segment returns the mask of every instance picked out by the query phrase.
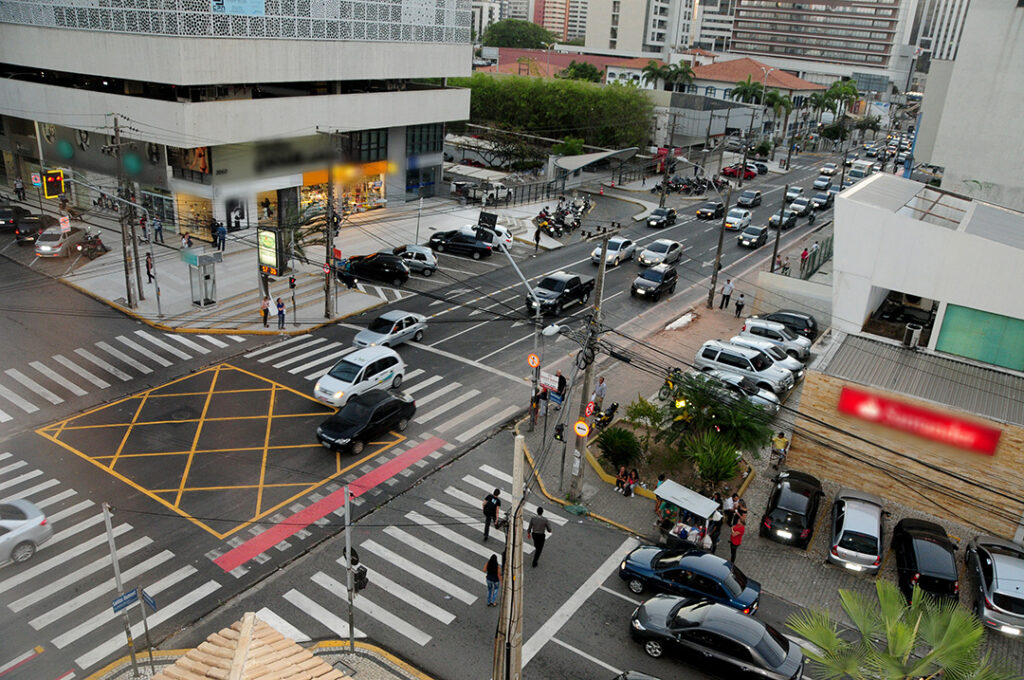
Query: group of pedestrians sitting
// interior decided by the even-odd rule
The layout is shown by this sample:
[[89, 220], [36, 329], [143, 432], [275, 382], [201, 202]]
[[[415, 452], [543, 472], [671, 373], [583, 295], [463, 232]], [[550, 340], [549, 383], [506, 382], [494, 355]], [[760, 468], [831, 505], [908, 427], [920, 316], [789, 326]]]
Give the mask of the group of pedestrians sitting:
[[616, 492], [620, 493], [627, 497], [633, 496], [635, 486], [640, 485], [639, 472], [635, 467], [627, 473], [625, 466], [621, 466], [616, 477], [615, 488]]

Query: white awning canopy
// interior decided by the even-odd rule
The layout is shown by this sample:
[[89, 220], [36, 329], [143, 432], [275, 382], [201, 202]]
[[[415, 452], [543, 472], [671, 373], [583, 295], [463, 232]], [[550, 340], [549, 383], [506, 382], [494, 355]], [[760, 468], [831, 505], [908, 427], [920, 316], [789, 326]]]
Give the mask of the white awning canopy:
[[670, 480], [665, 480], [654, 492], [656, 496], [706, 520], [718, 509], [718, 505], [714, 500], [707, 498], [688, 488]]
[[563, 169], [570, 173], [574, 172], [586, 166], [599, 161], [613, 158], [623, 161], [627, 160], [637, 154], [639, 150], [636, 146], [623, 149], [571, 156], [563, 156], [555, 160], [556, 167]]

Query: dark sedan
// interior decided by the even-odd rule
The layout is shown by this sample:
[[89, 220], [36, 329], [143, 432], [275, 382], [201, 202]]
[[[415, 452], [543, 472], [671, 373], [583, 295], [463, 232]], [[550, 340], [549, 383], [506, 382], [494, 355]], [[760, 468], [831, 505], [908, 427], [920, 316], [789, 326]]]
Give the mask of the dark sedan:
[[796, 471], [787, 471], [779, 474], [774, 480], [775, 484], [769, 498], [760, 529], [760, 535], [775, 541], [794, 545], [806, 549], [811, 540], [823, 492], [820, 481], [811, 475]]
[[705, 598], [721, 603], [746, 614], [754, 614], [758, 608], [761, 585], [748, 577], [730, 562], [715, 555], [698, 550], [663, 549], [657, 546], [642, 546], [633, 550], [620, 563], [619, 574], [633, 593], [640, 594], [646, 588], [658, 589], [685, 596]]
[[649, 227], [662, 228], [674, 224], [677, 218], [676, 211], [670, 208], [662, 208], [660, 207], [653, 210], [648, 217], [647, 223]]
[[719, 201], [708, 201], [699, 206], [696, 210], [696, 217], [704, 219], [715, 219], [723, 216], [725, 211], [724, 204]]
[[826, 209], [832, 206], [834, 195], [830, 192], [826, 191], [815, 194], [810, 200], [813, 209], [818, 210]]
[[755, 678], [769, 680], [797, 680], [803, 676], [804, 659], [802, 649], [769, 625], [718, 604], [667, 595], [662, 595], [650, 599], [640, 605], [631, 616], [630, 635], [642, 644], [646, 653], [656, 658], [671, 654], [691, 663], [701, 664], [705, 669], [722, 678]]
[[631, 296], [657, 301], [664, 295], [674, 293], [677, 283], [678, 275], [675, 267], [665, 264], [659, 264], [642, 271], [633, 282], [631, 288]]
[[763, 318], [783, 324], [796, 334], [804, 336], [813, 341], [818, 336], [818, 326], [815, 319], [812, 315], [802, 312], [794, 310], [781, 310], [761, 316]]
[[[788, 209], [783, 211], [782, 224], [783, 230], [796, 226], [798, 216], [796, 212]], [[780, 220], [779, 213], [777, 212], [771, 215], [769, 219], [769, 227], [777, 228]]]
[[737, 241], [740, 246], [751, 248], [757, 248], [763, 245], [767, 242], [768, 234], [768, 228], [761, 226], [749, 226], [737, 237]]
[[904, 517], [895, 527], [892, 538], [892, 547], [895, 556], [899, 588], [910, 603], [915, 586], [935, 597], [959, 601], [958, 571], [955, 558], [956, 548], [942, 527], [929, 521]]
[[474, 235], [456, 230], [433, 233], [429, 241], [429, 246], [438, 252], [449, 252], [468, 255], [474, 259], [481, 259], [481, 257], [489, 257], [492, 253], [491, 245], [480, 240]]
[[49, 215], [41, 215], [29, 214], [20, 219], [15, 229], [15, 239], [20, 246], [35, 243], [41, 233], [47, 229], [52, 227], [59, 226], [59, 220]]
[[408, 426], [416, 411], [415, 401], [409, 396], [396, 390], [375, 389], [358, 395], [352, 396], [342, 408], [322, 423], [317, 429], [317, 438], [324, 447], [333, 451], [348, 452], [359, 455], [374, 436], [393, 430], [404, 431]]
[[6, 205], [0, 205], [0, 228], [10, 230], [15, 228], [21, 220], [32, 213], [18, 205], [8, 204]]
[[376, 253], [371, 255], [353, 256], [347, 259], [347, 263], [339, 267], [338, 278], [343, 278], [346, 272], [353, 276], [382, 281], [391, 283], [397, 287], [403, 284], [410, 278], [410, 270], [401, 257], [386, 253]]

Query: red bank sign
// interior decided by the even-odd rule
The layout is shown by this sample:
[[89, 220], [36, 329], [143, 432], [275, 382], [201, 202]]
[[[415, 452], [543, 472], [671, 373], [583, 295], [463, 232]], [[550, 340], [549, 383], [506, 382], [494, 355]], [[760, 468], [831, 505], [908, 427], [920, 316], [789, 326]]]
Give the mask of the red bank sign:
[[989, 455], [994, 455], [1002, 430], [955, 418], [941, 413], [895, 401], [853, 388], [843, 386], [838, 405], [839, 411], [867, 421], [876, 423], [948, 445]]

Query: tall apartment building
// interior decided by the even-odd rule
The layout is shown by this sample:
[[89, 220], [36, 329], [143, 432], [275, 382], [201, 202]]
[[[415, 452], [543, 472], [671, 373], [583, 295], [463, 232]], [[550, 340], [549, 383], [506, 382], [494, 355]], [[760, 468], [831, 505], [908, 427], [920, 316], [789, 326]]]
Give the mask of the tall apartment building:
[[565, 39], [568, 31], [569, 8], [570, 0], [534, 0], [532, 22], [543, 27], [559, 38]]
[[[672, 53], [695, 47], [722, 51], [728, 48], [732, 31], [732, 24], [736, 0], [647, 0], [643, 3], [611, 0], [589, 0], [587, 46], [597, 49], [617, 48], [635, 51], [660, 53], [667, 58]], [[635, 30], [639, 23], [640, 31]]]
[[585, 37], [588, 17], [588, 6], [589, 0], [569, 0], [569, 5], [566, 38], [570, 40]]
[[533, 4], [534, 0], [502, 0], [503, 9], [502, 14], [502, 19], [514, 19], [526, 21], [533, 21]]
[[490, 25], [499, 21], [502, 19], [502, 3], [497, 0], [472, 0], [471, 6], [472, 18], [472, 28], [478, 41], [482, 35]]
[[916, 6], [910, 28], [909, 42], [919, 50], [916, 67], [920, 70], [927, 71], [927, 65], [930, 59], [955, 60], [967, 13], [970, 6], [970, 0], [917, 0]]
[[[337, 208], [348, 212], [403, 202], [440, 186], [444, 123], [469, 117], [469, 92], [440, 85], [445, 77], [468, 75], [471, 69], [470, 0], [366, 0], [356, 3], [230, 0], [120, 0], [116, 3], [84, 3], [77, 0], [4, 0], [0, 5], [0, 119], [1, 180], [26, 179], [41, 166], [65, 168], [72, 177], [114, 193], [120, 165], [112, 147], [115, 118], [121, 134], [120, 163], [136, 198], [167, 223], [176, 222], [200, 233], [214, 219], [236, 226], [280, 224], [283, 217], [323, 207], [329, 164], [339, 157], [346, 163], [336, 183]], [[75, 201], [89, 202], [95, 195], [72, 183]]]

